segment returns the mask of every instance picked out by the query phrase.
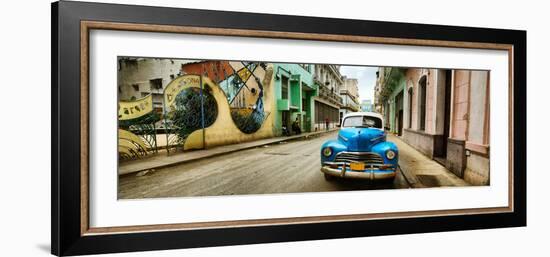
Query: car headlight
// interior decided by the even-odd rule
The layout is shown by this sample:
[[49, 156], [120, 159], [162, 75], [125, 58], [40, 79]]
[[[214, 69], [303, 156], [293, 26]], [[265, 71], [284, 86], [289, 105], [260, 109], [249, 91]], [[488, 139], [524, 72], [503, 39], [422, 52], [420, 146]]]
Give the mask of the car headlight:
[[388, 150], [387, 149], [386, 154], [387, 159], [391, 160], [395, 158], [396, 157], [396, 153], [392, 150]]
[[332, 149], [329, 147], [325, 147], [322, 151], [323, 156], [328, 157], [332, 155]]

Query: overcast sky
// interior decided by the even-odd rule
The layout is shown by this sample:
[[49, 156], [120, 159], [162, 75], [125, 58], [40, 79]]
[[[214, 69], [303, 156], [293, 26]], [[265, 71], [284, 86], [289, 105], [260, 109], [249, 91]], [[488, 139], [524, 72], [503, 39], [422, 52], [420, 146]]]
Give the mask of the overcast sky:
[[369, 99], [374, 101], [374, 88], [376, 81], [376, 72], [378, 69], [378, 67], [354, 66], [340, 66], [340, 73], [345, 76], [349, 78], [354, 78], [358, 79], [359, 97], [361, 101]]

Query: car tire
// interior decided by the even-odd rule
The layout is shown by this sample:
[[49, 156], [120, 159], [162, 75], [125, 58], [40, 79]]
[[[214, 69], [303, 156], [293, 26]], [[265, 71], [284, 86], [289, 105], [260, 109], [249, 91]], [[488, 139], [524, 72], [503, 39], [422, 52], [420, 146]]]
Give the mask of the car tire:
[[331, 181], [335, 179], [335, 177], [328, 174], [324, 173], [324, 177], [326, 181]]
[[379, 181], [383, 184], [393, 184], [395, 179], [395, 177], [393, 177], [391, 178], [382, 179]]

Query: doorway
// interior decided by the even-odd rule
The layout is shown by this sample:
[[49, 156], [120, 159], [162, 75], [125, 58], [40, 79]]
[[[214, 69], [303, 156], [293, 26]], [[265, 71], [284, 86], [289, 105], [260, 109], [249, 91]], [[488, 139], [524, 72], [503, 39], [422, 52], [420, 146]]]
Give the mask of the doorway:
[[403, 92], [405, 91], [402, 91], [396, 95], [395, 100], [396, 120], [396, 127], [398, 136], [402, 136], [403, 128]]
[[412, 129], [412, 123], [413, 111], [412, 113], [413, 105], [413, 89], [411, 86], [408, 91], [408, 128], [411, 129]]
[[446, 165], [448, 141], [450, 133], [450, 123], [451, 95], [452, 85], [451, 81], [452, 77], [452, 70], [445, 70], [444, 73], [445, 79], [445, 83], [441, 86], [445, 89], [444, 100], [444, 110], [443, 133], [440, 142], [434, 152], [434, 159], [441, 164], [445, 166]]
[[[282, 111], [281, 121], [282, 127], [286, 128], [286, 132], [289, 133], [290, 133], [291, 129], [290, 124], [290, 112], [288, 111]], [[285, 131], [283, 129], [283, 135]]]
[[428, 77], [424, 76], [420, 79], [419, 84], [419, 130], [424, 131], [425, 131], [426, 125], [426, 94], [427, 78]]
[[398, 136], [402, 136], [403, 130], [403, 110], [401, 110], [403, 109], [399, 110], [398, 115]]

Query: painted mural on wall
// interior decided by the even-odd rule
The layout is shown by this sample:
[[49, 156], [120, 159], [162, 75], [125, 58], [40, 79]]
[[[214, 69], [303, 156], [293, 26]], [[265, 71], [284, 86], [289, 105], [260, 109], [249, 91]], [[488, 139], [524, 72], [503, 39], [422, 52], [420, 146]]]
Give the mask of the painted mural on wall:
[[207, 77], [218, 85], [225, 94], [231, 109], [231, 116], [236, 126], [244, 133], [250, 134], [256, 132], [261, 126], [265, 119], [267, 114], [264, 110], [264, 89], [262, 83], [265, 75], [266, 67], [266, 63], [256, 62], [218, 61], [204, 61], [202, 62], [192, 63], [182, 66], [183, 73], [200, 74]]
[[170, 117], [171, 121], [175, 128], [174, 129], [180, 144], [184, 142], [188, 135], [197, 130], [211, 126], [217, 118], [218, 112], [216, 102], [209, 87], [207, 86], [201, 88], [188, 88], [182, 91], [176, 96], [174, 105], [175, 109], [172, 116]]
[[[261, 128], [269, 114], [265, 109], [264, 82], [272, 79], [266, 77], [267, 64], [259, 62], [207, 61], [182, 60], [169, 62], [164, 59], [120, 57], [119, 62], [119, 99], [119, 128], [129, 132], [131, 127], [140, 130], [142, 141], [132, 145], [136, 146], [135, 150], [120, 152], [121, 159], [143, 157], [149, 151], [140, 149], [141, 143], [146, 145], [145, 149], [163, 150], [169, 153], [192, 149], [202, 149], [209, 145], [219, 145], [219, 140], [212, 140], [213, 133], [220, 134], [223, 129], [229, 131], [234, 127], [244, 134], [253, 135]], [[228, 143], [242, 141], [240, 136]], [[232, 125], [225, 124], [230, 120]], [[151, 74], [148, 78], [145, 74]], [[213, 127], [216, 122], [220, 123]]]
[[118, 148], [120, 159], [133, 159], [146, 156], [150, 152], [157, 152], [157, 147], [155, 123], [159, 121], [160, 117], [157, 113], [153, 112], [153, 104], [151, 95], [146, 95], [148, 96], [139, 99], [127, 101], [119, 101], [118, 108], [118, 122], [119, 126], [118, 135], [119, 133]]

